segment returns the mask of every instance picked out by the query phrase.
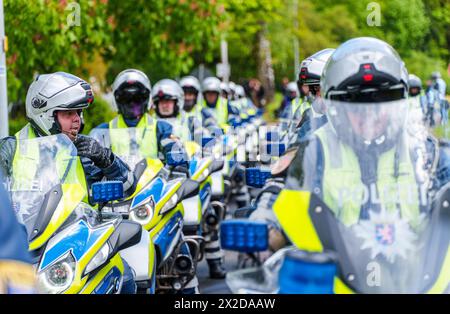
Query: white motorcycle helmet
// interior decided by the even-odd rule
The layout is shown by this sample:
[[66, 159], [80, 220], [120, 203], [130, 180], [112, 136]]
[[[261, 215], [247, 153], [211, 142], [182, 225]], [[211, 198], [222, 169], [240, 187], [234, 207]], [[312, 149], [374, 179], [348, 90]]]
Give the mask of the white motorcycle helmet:
[[209, 104], [207, 100], [206, 93], [210, 92], [218, 94], [217, 95], [216, 102], [221, 93], [221, 82], [218, 78], [214, 77], [209, 77], [205, 79], [204, 80], [202, 84], [202, 91], [204, 98], [204, 99], [208, 106], [215, 106], [215, 102], [214, 104]]
[[422, 83], [421, 79], [417, 76], [413, 74], [409, 74], [408, 79], [409, 91], [409, 95], [413, 97], [419, 95], [422, 89]]
[[196, 77], [192, 76], [186, 76], [181, 79], [179, 83], [184, 92], [184, 94], [189, 93], [195, 94], [197, 96], [196, 97], [193, 101], [189, 102], [185, 99], [183, 108], [188, 111], [189, 111], [196, 105], [199, 100], [199, 96], [201, 93], [201, 88], [199, 80]]
[[408, 74], [404, 63], [396, 51], [387, 43], [376, 38], [362, 37], [349, 40], [338, 47], [326, 64], [321, 81], [321, 92], [328, 108], [328, 119], [339, 138], [354, 148], [362, 148], [372, 144], [385, 149], [394, 143], [404, 127], [409, 108], [408, 99]]
[[236, 87], [236, 97], [239, 99], [245, 98], [246, 96], [245, 91], [243, 87], [244, 86], [238, 85]]
[[[37, 76], [30, 86], [27, 93], [26, 100], [26, 115], [32, 126], [40, 135], [44, 136], [57, 134], [61, 133], [61, 128], [55, 117], [55, 112], [65, 110], [82, 110], [88, 107], [94, 101], [94, 96], [90, 84], [75, 75], [63, 72], [57, 72], [50, 74], [44, 74]], [[83, 118], [82, 121], [81, 131], [83, 127]]]
[[214, 77], [207, 77], [209, 78], [205, 78], [202, 83], [202, 91], [203, 93], [210, 92], [215, 92], [219, 94], [220, 94], [221, 90], [221, 82], [218, 78]]
[[[155, 110], [159, 118], [174, 118], [178, 116], [178, 114], [182, 109], [184, 105], [184, 94], [183, 90], [179, 84], [175, 81], [170, 79], [164, 79], [157, 82], [154, 86], [152, 92], [152, 100], [155, 107]], [[175, 100], [175, 104], [173, 113], [170, 116], [162, 115], [159, 109], [159, 101], [163, 99], [168, 99]]]
[[295, 82], [289, 82], [286, 87], [286, 92], [288, 96], [292, 99], [293, 99], [299, 96], [299, 92], [298, 90], [297, 83]]

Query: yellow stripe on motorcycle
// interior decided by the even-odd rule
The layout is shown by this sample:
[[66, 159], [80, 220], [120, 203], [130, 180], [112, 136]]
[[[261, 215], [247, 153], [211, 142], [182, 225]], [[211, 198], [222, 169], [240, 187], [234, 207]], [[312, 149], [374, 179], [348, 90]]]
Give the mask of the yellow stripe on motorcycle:
[[179, 203], [176, 207], [163, 216], [163, 217], [159, 223], [151, 230], [150, 231], [150, 235], [152, 239], [152, 243], [153, 241], [153, 237], [159, 233], [159, 232], [176, 213], [180, 212], [184, 218], [184, 209], [181, 203]]
[[[156, 226], [160, 224], [161, 217], [160, 212], [160, 211], [170, 198], [174, 195], [181, 185], [181, 182], [176, 182], [169, 192], [165, 195], [163, 199], [162, 199], [157, 203], [155, 207], [153, 216], [151, 220], [148, 224], [142, 226], [147, 230], [149, 231], [151, 230]], [[183, 210], [183, 214], [184, 216], [184, 212]], [[178, 203], [177, 208], [179, 204]]]
[[[296, 245], [299, 249], [314, 252], [323, 252], [323, 247], [315, 229], [309, 213], [310, 193], [306, 191], [283, 190], [279, 195], [274, 204], [274, 211], [284, 231], [294, 245]], [[300, 224], [302, 228], [298, 228]]]
[[124, 272], [124, 266], [122, 258], [121, 259], [120, 254], [116, 254], [113, 258], [110, 259], [109, 263], [104, 266], [95, 276], [86, 283], [87, 279], [87, 275], [84, 279], [85, 285], [84, 289], [79, 293], [81, 294], [91, 294], [114, 267], [118, 268], [122, 276], [123, 276]]
[[77, 293], [82, 290], [86, 283], [85, 277], [87, 276], [82, 277], [83, 273], [85, 269], [89, 263], [97, 253], [105, 244], [115, 229], [112, 224], [108, 229], [91, 247], [83, 256], [77, 263], [77, 266], [74, 277], [74, 280], [71, 286], [65, 293]]
[[339, 277], [335, 277], [334, 281], [334, 285], [333, 292], [336, 294], [354, 294], [355, 292], [348, 287]]
[[212, 162], [213, 161], [209, 158], [205, 158], [199, 161], [203, 162], [202, 163], [202, 167], [195, 172], [192, 176], [191, 179], [193, 180], [197, 180], [204, 171], [209, 167]]
[[48, 240], [58, 229], [66, 220], [84, 198], [86, 194], [83, 186], [79, 183], [73, 184], [68, 184], [64, 183], [66, 184], [62, 184], [62, 195], [70, 195], [70, 197], [62, 197], [50, 221], [41, 235], [29, 243], [29, 250], [32, 251], [37, 249], [47, 242]]
[[200, 153], [202, 149], [196, 142], [190, 141], [188, 141], [184, 143], [184, 146], [190, 160], [196, 153]]
[[447, 291], [445, 290], [450, 287], [450, 253], [447, 247], [447, 253], [442, 267], [439, 275], [433, 286], [427, 293], [430, 294], [441, 294]]
[[163, 167], [164, 166], [160, 159], [159, 161], [159, 159], [146, 158], [147, 166], [143, 173], [140, 177], [138, 182], [134, 193], [125, 200], [129, 200], [135, 197], [147, 184], [153, 180], [158, 173]]
[[149, 266], [148, 270], [149, 278], [153, 279], [153, 276], [156, 276], [156, 273], [154, 273], [154, 268], [156, 256], [155, 248], [154, 243], [153, 243], [151, 234], [149, 233], [150, 240], [149, 243]]

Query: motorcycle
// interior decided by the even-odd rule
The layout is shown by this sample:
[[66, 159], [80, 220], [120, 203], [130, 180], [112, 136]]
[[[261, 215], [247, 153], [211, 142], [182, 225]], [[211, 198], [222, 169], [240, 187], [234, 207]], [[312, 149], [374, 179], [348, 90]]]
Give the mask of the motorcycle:
[[[9, 179], [8, 187], [13, 206], [19, 220], [25, 227], [28, 235], [29, 247], [38, 276], [38, 289], [39, 293], [91, 294], [120, 293], [123, 287], [126, 264], [121, 256], [123, 250], [138, 245], [141, 238], [141, 227], [135, 223], [124, 221], [119, 214], [101, 214], [88, 203], [88, 197], [95, 200], [99, 192], [103, 196], [105, 201], [122, 197], [123, 191], [122, 182], [100, 183], [96, 185], [97, 193], [92, 191], [88, 194], [83, 170], [75, 147], [66, 135], [57, 135], [17, 141], [17, 148], [21, 155], [15, 159], [15, 169], [28, 169], [20, 174], [13, 174]], [[105, 192], [110, 189], [113, 193]]]
[[[280, 192], [273, 206], [273, 213], [286, 238], [292, 245], [278, 251], [259, 266], [227, 273], [227, 283], [232, 291], [238, 293], [450, 293], [450, 273], [449, 243], [450, 237], [450, 182], [438, 187], [431, 184], [435, 179], [429, 162], [419, 153], [417, 159], [412, 159], [409, 151], [426, 152], [426, 145], [417, 140], [409, 141], [407, 129], [398, 131], [394, 149], [383, 151], [377, 158], [379, 172], [376, 186], [363, 184], [360, 173], [366, 173], [374, 166], [363, 150], [352, 149], [347, 143], [356, 143], [357, 137], [342, 144], [328, 125], [314, 133], [323, 141], [320, 149], [315, 141], [305, 142], [300, 153], [293, 154], [293, 159], [287, 159], [287, 165], [290, 169], [285, 189]], [[266, 221], [228, 220], [221, 225], [222, 248], [250, 254], [267, 251], [269, 247], [268, 234], [270, 229]], [[328, 172], [318, 176], [319, 169], [313, 164], [317, 157], [325, 154], [327, 158], [324, 162]], [[403, 125], [394, 119], [404, 117], [404, 112], [399, 104], [390, 119], [396, 125]], [[330, 174], [335, 174], [331, 181]]]
[[188, 178], [190, 173], [180, 172], [175, 163], [164, 166], [159, 159], [151, 158], [139, 143], [136, 136], [140, 131], [135, 128], [120, 128], [122, 129], [96, 130], [90, 134], [106, 147], [111, 147], [110, 141], [111, 137], [126, 138], [130, 139], [128, 148], [116, 148], [119, 158], [123, 159], [130, 167], [138, 180], [136, 191], [124, 201], [114, 203], [103, 208], [103, 212], [114, 212], [119, 213], [125, 218], [139, 223], [148, 234], [147, 246], [150, 258], [146, 260], [136, 252], [129, 250], [124, 256], [132, 268], [137, 270], [136, 279], [139, 292], [162, 293], [180, 292], [195, 275], [197, 258], [201, 253], [200, 240], [185, 237], [182, 231], [184, 223], [185, 209], [184, 204], [188, 205], [198, 198], [199, 186], [197, 182]]

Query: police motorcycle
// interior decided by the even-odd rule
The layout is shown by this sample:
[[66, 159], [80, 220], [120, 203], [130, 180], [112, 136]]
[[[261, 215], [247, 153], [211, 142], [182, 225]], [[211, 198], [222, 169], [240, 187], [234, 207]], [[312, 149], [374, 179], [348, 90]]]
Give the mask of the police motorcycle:
[[[450, 255], [449, 251], [450, 229], [450, 183], [436, 183], [433, 171], [420, 154], [425, 150], [425, 143], [414, 140], [414, 147], [407, 147], [410, 134], [403, 132], [393, 150], [386, 149], [378, 157], [378, 182], [366, 184], [360, 179], [373, 168], [373, 155], [369, 156], [364, 150], [352, 149], [347, 143], [355, 143], [357, 138], [351, 138], [344, 143], [337, 139], [329, 125], [315, 132], [322, 145], [314, 141], [307, 142], [295, 151], [286, 181], [286, 188], [282, 190], [273, 206], [273, 214], [286, 237], [287, 245], [275, 253], [259, 266], [227, 273], [227, 284], [234, 293], [450, 293]], [[265, 251], [269, 246], [269, 228], [267, 222], [244, 220], [225, 221], [221, 226], [222, 248], [252, 254]], [[390, 122], [398, 126], [405, 113], [405, 102], [392, 106], [397, 111]], [[322, 158], [322, 168], [316, 168], [317, 158]], [[364, 104], [364, 110], [379, 110]], [[318, 175], [325, 168], [329, 172]], [[367, 126], [368, 133], [374, 126]], [[352, 111], [356, 105], [352, 103]]]
[[184, 237], [183, 233], [184, 217], [186, 213], [185, 205], [188, 206], [192, 203], [191, 198], [198, 199], [199, 189], [199, 184], [190, 178], [188, 174], [179, 169], [176, 155], [164, 166], [160, 159], [146, 157], [145, 143], [139, 144], [135, 139], [143, 134], [144, 130], [137, 128], [119, 128], [117, 129], [101, 129], [93, 130], [90, 135], [98, 140], [103, 146], [110, 147], [110, 136], [130, 139], [125, 147], [112, 147], [114, 153], [128, 164], [138, 180], [136, 191], [129, 197], [124, 200], [113, 203], [104, 207], [102, 212], [111, 212], [120, 213], [124, 218], [138, 223], [143, 227], [143, 231], [146, 235], [148, 256], [142, 256], [142, 251], [129, 251], [126, 256], [127, 260], [136, 273], [136, 280], [139, 292], [162, 293], [170, 293], [182, 290], [185, 286], [195, 275], [197, 258], [201, 253], [201, 248], [198, 240]]
[[[213, 175], [220, 175], [224, 165], [223, 159], [213, 154], [204, 147], [202, 147], [195, 142], [191, 141], [185, 143], [185, 147], [189, 157], [189, 173], [190, 179], [196, 181], [199, 185], [199, 192], [198, 196], [182, 201], [185, 209], [184, 224], [183, 231], [187, 238], [197, 240], [201, 249], [200, 254], [195, 260], [196, 263], [202, 260], [204, 255], [204, 240], [200, 235], [202, 230], [216, 227], [225, 216], [225, 205], [221, 202], [217, 200], [213, 200], [212, 185], [213, 187]], [[211, 138], [208, 137], [208, 141], [204, 143], [206, 145]]]
[[238, 164], [237, 159], [238, 137], [232, 130], [232, 125], [227, 125], [222, 127], [225, 133], [219, 134], [214, 134], [214, 136], [203, 135], [201, 141], [202, 149], [204, 156], [210, 156], [215, 160], [223, 161], [223, 167], [221, 171], [216, 171], [211, 174], [211, 186], [212, 200], [223, 204], [227, 204], [231, 196], [231, 193], [237, 177], [239, 164]]
[[126, 250], [140, 245], [142, 230], [138, 224], [122, 219], [121, 215], [113, 213], [101, 213], [88, 203], [88, 198], [94, 203], [102, 203], [123, 197], [123, 182], [107, 182], [95, 183], [88, 195], [84, 173], [74, 145], [65, 134], [56, 135], [18, 141], [17, 148], [21, 153], [19, 158], [15, 160], [17, 169], [28, 169], [17, 177], [13, 175], [9, 179], [8, 188], [18, 220], [25, 226], [28, 236], [29, 248], [38, 277], [38, 293], [89, 294], [116, 294], [121, 292], [125, 281], [125, 263], [122, 254]]

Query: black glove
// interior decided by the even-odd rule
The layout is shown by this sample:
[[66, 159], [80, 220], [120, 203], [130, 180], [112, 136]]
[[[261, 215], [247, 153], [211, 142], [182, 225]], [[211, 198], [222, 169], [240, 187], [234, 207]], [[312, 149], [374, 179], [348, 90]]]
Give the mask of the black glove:
[[112, 165], [114, 158], [111, 150], [106, 148], [102, 147], [99, 142], [92, 138], [84, 135], [78, 135], [74, 143], [78, 151], [78, 156], [83, 157], [89, 158], [96, 166], [103, 169], [108, 167]]

